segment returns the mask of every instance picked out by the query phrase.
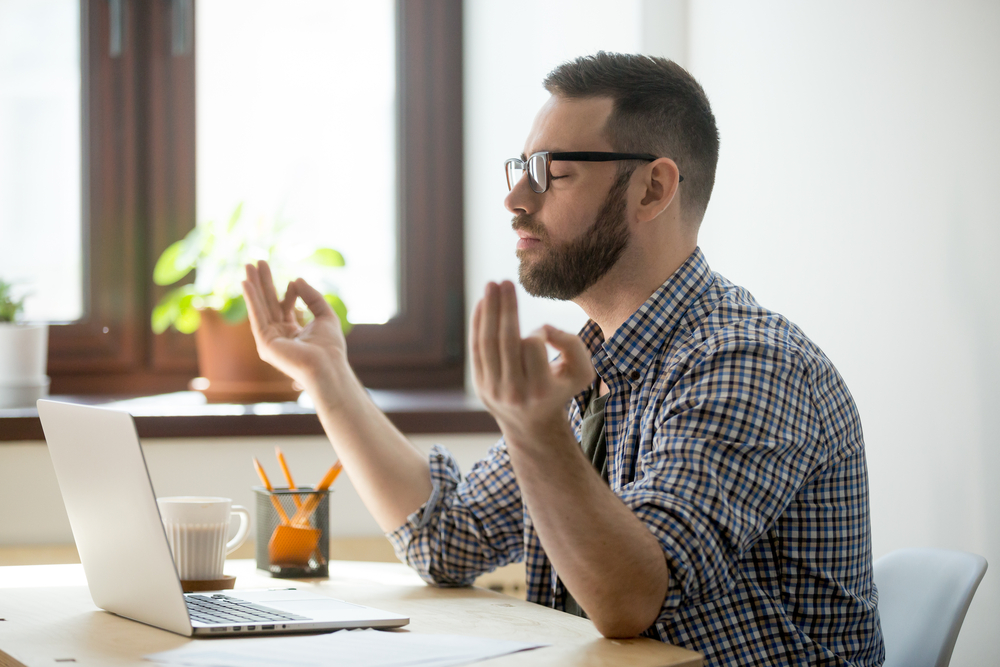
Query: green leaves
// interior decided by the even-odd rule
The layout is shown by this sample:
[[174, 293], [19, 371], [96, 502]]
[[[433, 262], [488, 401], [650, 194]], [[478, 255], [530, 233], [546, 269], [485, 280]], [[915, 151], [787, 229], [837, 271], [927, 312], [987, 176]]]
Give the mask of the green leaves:
[[23, 309], [25, 295], [19, 299], [15, 299], [13, 295], [13, 285], [0, 279], [0, 322], [13, 322], [20, 314]]
[[347, 320], [347, 308], [343, 301], [335, 294], [324, 294], [324, 298], [338, 316], [342, 330], [345, 335], [349, 333], [354, 326]]
[[[153, 310], [151, 318], [151, 327], [155, 334], [162, 333], [172, 326], [182, 333], [193, 333], [200, 325], [200, 309], [204, 307], [204, 298], [198, 294], [193, 285], [185, 285], [168, 292]], [[239, 296], [227, 300], [219, 312], [223, 320], [231, 324], [237, 324], [247, 318], [247, 309], [243, 297]]]
[[197, 330], [200, 325], [201, 316], [199, 311], [196, 308], [191, 307], [187, 308], [182, 308], [179, 315], [173, 323], [176, 329], [182, 333], [190, 334]]
[[173, 324], [177, 330], [185, 333], [191, 333], [197, 329], [200, 324], [200, 315], [194, 306], [195, 292], [193, 285], [184, 285], [168, 292], [154, 308], [151, 317], [151, 326], [154, 333], [158, 334], [162, 333]]
[[185, 267], [178, 265], [178, 260], [185, 248], [185, 238], [170, 245], [162, 254], [155, 265], [153, 275], [153, 280], [155, 284], [163, 286], [172, 284], [182, 279], [194, 268], [192, 263]]
[[189, 274], [196, 266], [199, 260], [206, 255], [213, 242], [212, 235], [205, 232], [206, 227], [211, 226], [210, 222], [191, 230], [183, 239], [170, 245], [161, 255], [154, 268], [153, 279], [155, 284], [163, 286], [169, 285], [179, 281]]
[[335, 267], [341, 267], [345, 266], [345, 261], [341, 253], [331, 248], [318, 248], [307, 260], [320, 266]]
[[[152, 330], [159, 335], [171, 326], [185, 333], [192, 333], [200, 324], [200, 309], [209, 308], [217, 310], [226, 322], [233, 324], [243, 321], [248, 317], [241, 286], [245, 265], [265, 258], [271, 267], [276, 283], [280, 285], [305, 272], [309, 281], [325, 291], [333, 289], [328, 280], [329, 269], [343, 267], [346, 263], [341, 253], [331, 248], [299, 243], [292, 237], [290, 221], [274, 217], [243, 217], [243, 204], [239, 203], [223, 225], [221, 220], [201, 222], [182, 239], [167, 247], [157, 261], [153, 273], [154, 284], [165, 286], [184, 280], [193, 270], [197, 273], [194, 283], [171, 290], [158, 302], [151, 315]], [[351, 325], [346, 321], [347, 307], [336, 295], [329, 294], [327, 300], [338, 314], [346, 334]]]
[[240, 202], [236, 207], [231, 215], [227, 225], [227, 232], [231, 233], [235, 230], [236, 225], [240, 218], [242, 212], [243, 202]]
[[228, 299], [223, 307], [219, 312], [223, 320], [231, 324], [235, 324], [247, 319], [248, 315], [246, 304], [243, 296]]

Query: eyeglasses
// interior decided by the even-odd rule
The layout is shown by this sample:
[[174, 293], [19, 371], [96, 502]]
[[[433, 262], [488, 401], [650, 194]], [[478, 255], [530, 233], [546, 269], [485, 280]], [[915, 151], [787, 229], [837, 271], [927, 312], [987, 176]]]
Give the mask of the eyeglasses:
[[[553, 152], [544, 151], [532, 154], [527, 160], [512, 158], [505, 161], [505, 168], [508, 187], [510, 191], [527, 170], [530, 187], [534, 192], [540, 194], [546, 192], [551, 181], [550, 164], [554, 161], [571, 161], [600, 162], [634, 160], [639, 160], [650, 162], [660, 158], [650, 154], [605, 152], [590, 151], [578, 152]], [[679, 182], [683, 181], [683, 176], [679, 176]]]

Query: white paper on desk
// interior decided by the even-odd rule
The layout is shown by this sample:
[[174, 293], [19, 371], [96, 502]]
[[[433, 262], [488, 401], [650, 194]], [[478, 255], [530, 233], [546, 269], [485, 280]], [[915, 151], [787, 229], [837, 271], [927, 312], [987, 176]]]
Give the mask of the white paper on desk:
[[323, 635], [194, 640], [178, 649], [144, 656], [148, 660], [164, 665], [194, 667], [258, 667], [276, 665], [291, 667], [337, 667], [343, 665], [362, 667], [447, 667], [467, 664], [507, 654], [540, 647], [546, 645], [457, 635], [436, 635], [405, 632], [389, 632], [370, 629], [349, 631], [345, 630]]

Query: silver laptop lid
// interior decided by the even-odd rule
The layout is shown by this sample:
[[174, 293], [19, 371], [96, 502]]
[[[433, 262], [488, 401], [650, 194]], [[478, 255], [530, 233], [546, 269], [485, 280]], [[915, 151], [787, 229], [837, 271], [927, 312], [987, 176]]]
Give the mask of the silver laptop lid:
[[162, 523], [133, 419], [124, 412], [39, 399], [37, 407], [50, 454], [92, 598], [98, 607], [117, 614], [187, 636], [192, 635], [192, 626]]

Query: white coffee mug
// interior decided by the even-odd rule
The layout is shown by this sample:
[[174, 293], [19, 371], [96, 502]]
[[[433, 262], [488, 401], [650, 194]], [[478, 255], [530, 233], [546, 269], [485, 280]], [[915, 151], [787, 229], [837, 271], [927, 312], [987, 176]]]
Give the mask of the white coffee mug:
[[[225, 557], [244, 543], [248, 535], [251, 517], [247, 509], [238, 505], [232, 505], [232, 499], [216, 497], [178, 496], [158, 498], [157, 503], [176, 566], [181, 580], [216, 580], [222, 578]], [[231, 513], [239, 513], [240, 525], [235, 536], [227, 542], [226, 540], [230, 525]]]

